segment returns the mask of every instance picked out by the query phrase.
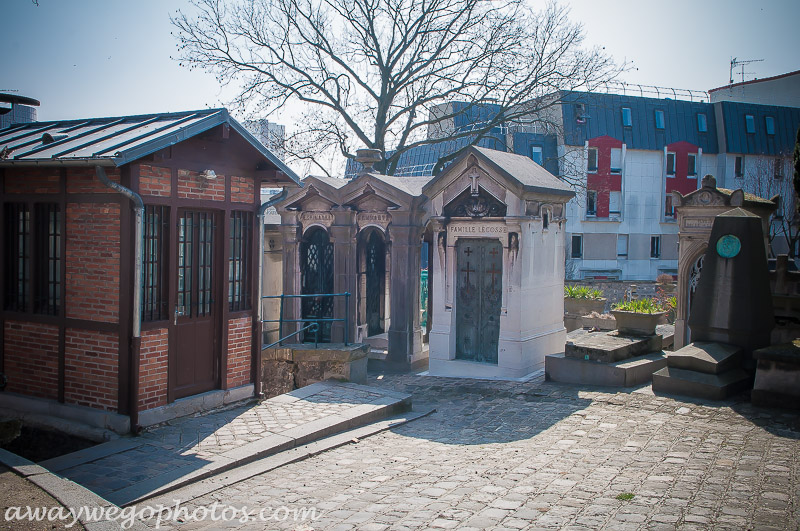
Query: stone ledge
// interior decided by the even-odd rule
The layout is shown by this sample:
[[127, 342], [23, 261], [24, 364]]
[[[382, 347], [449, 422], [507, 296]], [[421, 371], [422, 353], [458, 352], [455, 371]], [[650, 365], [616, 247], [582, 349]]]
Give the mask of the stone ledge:
[[178, 417], [187, 416], [251, 398], [253, 397], [254, 385], [249, 384], [226, 390], [216, 390], [176, 400], [170, 404], [139, 412], [139, 426], [146, 427], [161, 423]]
[[567, 341], [565, 347], [565, 357], [607, 363], [612, 363], [662, 350], [662, 336], [654, 335], [643, 337], [620, 334], [616, 331], [604, 333], [590, 333], [572, 340]]
[[27, 396], [5, 391], [0, 393], [0, 409], [2, 413], [13, 418], [18, 418], [26, 422], [44, 427], [49, 427], [93, 440], [100, 441], [112, 438], [112, 434], [101, 431], [108, 430], [117, 434], [127, 434], [130, 430], [130, 420], [128, 416], [112, 412], [71, 404], [63, 404], [53, 400]]
[[703, 399], [722, 400], [748, 388], [751, 381], [751, 376], [743, 370], [738, 368], [721, 374], [709, 374], [683, 369], [666, 367], [653, 374], [653, 392], [658, 393], [664, 393], [676, 395], [689, 396]]
[[676, 351], [669, 354], [668, 359], [669, 367], [694, 371], [709, 374], [720, 374], [739, 367], [742, 356], [742, 349], [733, 345], [720, 343], [697, 341], [689, 344]]
[[653, 373], [662, 368], [666, 367], [667, 360], [665, 352], [661, 351], [612, 363], [607, 363], [567, 357], [563, 354], [549, 355], [545, 357], [545, 380], [565, 383], [591, 385], [619, 387], [633, 387], [650, 381]]

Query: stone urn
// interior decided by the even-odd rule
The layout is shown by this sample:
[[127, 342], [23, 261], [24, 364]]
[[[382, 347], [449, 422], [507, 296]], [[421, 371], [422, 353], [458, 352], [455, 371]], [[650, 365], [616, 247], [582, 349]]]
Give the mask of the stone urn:
[[645, 336], [654, 335], [656, 326], [664, 319], [667, 313], [666, 311], [651, 313], [645, 313], [617, 310], [612, 310], [611, 314], [615, 317], [618, 333], [623, 334], [641, 336]]
[[582, 316], [590, 314], [594, 311], [600, 314], [602, 314], [604, 310], [607, 298], [594, 299], [565, 297], [564, 302], [565, 312], [569, 314]]

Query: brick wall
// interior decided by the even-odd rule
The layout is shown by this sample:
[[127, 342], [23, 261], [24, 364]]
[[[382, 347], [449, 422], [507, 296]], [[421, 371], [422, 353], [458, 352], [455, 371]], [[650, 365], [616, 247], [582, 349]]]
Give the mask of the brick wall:
[[244, 318], [233, 319], [228, 322], [228, 358], [226, 375], [228, 388], [232, 388], [250, 383], [251, 357], [251, 340], [252, 336], [251, 321], [251, 317], [242, 317]]
[[[88, 168], [69, 168], [67, 171], [67, 193], [117, 193], [100, 182], [97, 177], [94, 167]], [[120, 182], [120, 170], [116, 168], [106, 168], [106, 174], [111, 181]]]
[[167, 197], [171, 195], [171, 172], [170, 168], [165, 168], [146, 165], [141, 165], [139, 169], [139, 192], [143, 195]]
[[253, 180], [245, 177], [232, 176], [230, 177], [231, 199], [232, 202], [253, 203], [255, 202], [255, 188]]
[[65, 365], [65, 402], [112, 411], [117, 409], [118, 385], [118, 370], [119, 348], [117, 336], [109, 333], [68, 328], [66, 332]]
[[67, 317], [106, 322], [117, 322], [119, 317], [120, 224], [120, 206], [114, 204], [68, 203], [67, 207], [66, 224], [66, 277], [65, 281]]
[[15, 321], [6, 321], [4, 328], [4, 369], [8, 380], [6, 390], [32, 396], [53, 399], [58, 399], [58, 327], [44, 324]]
[[209, 200], [224, 201], [225, 197], [225, 176], [218, 174], [214, 180], [206, 180], [199, 177], [200, 173], [186, 170], [178, 170], [178, 188], [177, 193], [179, 198], [198, 199]]
[[168, 329], [156, 329], [143, 332], [141, 338], [139, 377], [139, 406], [142, 411], [165, 405], [167, 401], [168, 369]]
[[60, 170], [56, 168], [26, 168], [23, 174], [13, 175], [7, 174], [5, 181], [5, 191], [10, 194], [23, 193], [60, 193]]

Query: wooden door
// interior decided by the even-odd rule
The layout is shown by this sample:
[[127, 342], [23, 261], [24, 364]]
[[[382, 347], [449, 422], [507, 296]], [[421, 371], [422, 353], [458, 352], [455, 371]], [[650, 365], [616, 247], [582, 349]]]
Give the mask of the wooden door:
[[456, 359], [497, 364], [500, 323], [500, 312], [502, 300], [502, 244], [496, 239], [462, 239], [456, 243], [457, 267], [456, 304]]
[[217, 329], [220, 310], [218, 292], [218, 262], [217, 255], [219, 214], [215, 212], [179, 209], [177, 232], [175, 240], [177, 273], [176, 284], [176, 305], [173, 320], [170, 377], [173, 398], [179, 398], [204, 392], [217, 388], [219, 379], [219, 363]]

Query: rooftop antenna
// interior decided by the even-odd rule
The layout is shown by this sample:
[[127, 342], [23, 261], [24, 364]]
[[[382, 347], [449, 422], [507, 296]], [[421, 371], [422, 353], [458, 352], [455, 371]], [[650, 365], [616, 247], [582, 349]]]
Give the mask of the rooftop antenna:
[[[764, 61], [764, 59], [746, 60], [740, 60], [735, 57], [730, 60], [730, 79], [729, 83], [731, 84], [735, 83], [733, 78], [734, 74], [733, 72], [735, 68], [741, 66], [741, 74], [742, 82], [745, 82], [744, 75], [745, 77], [744, 65]], [[746, 73], [751, 75], [751, 72]]]

